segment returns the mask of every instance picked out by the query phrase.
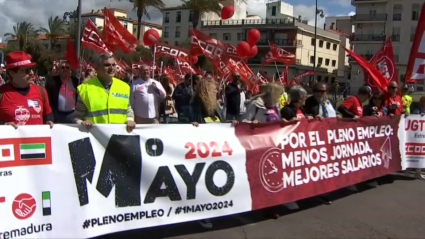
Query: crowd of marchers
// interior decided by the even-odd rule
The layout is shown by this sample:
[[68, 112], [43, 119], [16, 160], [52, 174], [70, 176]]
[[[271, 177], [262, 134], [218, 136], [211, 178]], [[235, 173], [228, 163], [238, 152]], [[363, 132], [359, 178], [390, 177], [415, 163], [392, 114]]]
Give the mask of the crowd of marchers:
[[[47, 76], [43, 87], [34, 82], [34, 71], [35, 63], [31, 62], [31, 57], [24, 52], [12, 52], [6, 56], [6, 65], [2, 68], [6, 77], [0, 88], [0, 123], [16, 128], [22, 125], [49, 125], [70, 123], [80, 124], [88, 129], [97, 124], [122, 124], [131, 132], [137, 124], [186, 123], [198, 127], [202, 124], [215, 123], [243, 123], [295, 122], [303, 119], [312, 120], [323, 120], [327, 118], [337, 118], [343, 120], [356, 120], [361, 117], [368, 116], [382, 117], [415, 114], [425, 115], [425, 96], [420, 98], [419, 107], [411, 109], [412, 100], [407, 86], [400, 87], [396, 82], [390, 82], [387, 93], [375, 92], [368, 86], [359, 87], [356, 95], [347, 98], [340, 104], [330, 100], [326, 83], [318, 82], [313, 85], [311, 95], [301, 86], [286, 87], [279, 82], [270, 82], [260, 86], [259, 93], [254, 95], [246, 89], [239, 74], [234, 73], [231, 80], [222, 86], [210, 71], [202, 75], [186, 75], [181, 83], [174, 86], [166, 75], [152, 74], [149, 66], [145, 65], [140, 66], [137, 73], [128, 72], [124, 79], [116, 79], [117, 63], [112, 55], [104, 54], [97, 57], [93, 63], [93, 68], [86, 70], [81, 78], [73, 77], [69, 62], [60, 61], [58, 74]], [[332, 204], [328, 194], [315, 197], [325, 204]], [[212, 228], [211, 220], [203, 220], [199, 223], [206, 228]], [[299, 208], [296, 202], [283, 205], [291, 210]], [[378, 187], [378, 180], [372, 180], [365, 183], [371, 187]], [[278, 217], [280, 213], [272, 211], [273, 216]], [[349, 190], [356, 191], [356, 186], [350, 186]]]

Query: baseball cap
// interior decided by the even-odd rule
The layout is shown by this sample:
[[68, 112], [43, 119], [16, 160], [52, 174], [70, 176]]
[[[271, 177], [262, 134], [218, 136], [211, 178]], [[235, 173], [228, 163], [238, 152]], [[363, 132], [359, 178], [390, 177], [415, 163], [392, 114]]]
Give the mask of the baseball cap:
[[372, 96], [372, 89], [368, 86], [361, 86], [358, 90], [358, 94], [361, 95], [368, 95], [369, 97]]

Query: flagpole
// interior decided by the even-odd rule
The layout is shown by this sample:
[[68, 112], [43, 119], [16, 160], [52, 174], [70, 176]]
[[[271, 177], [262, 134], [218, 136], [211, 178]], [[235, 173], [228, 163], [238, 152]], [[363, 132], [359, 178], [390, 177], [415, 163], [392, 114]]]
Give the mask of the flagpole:
[[82, 7], [82, 0], [78, 0], [77, 15], [77, 36], [76, 43], [77, 53], [77, 57], [80, 61], [81, 55], [81, 37], [82, 19], [81, 15]]

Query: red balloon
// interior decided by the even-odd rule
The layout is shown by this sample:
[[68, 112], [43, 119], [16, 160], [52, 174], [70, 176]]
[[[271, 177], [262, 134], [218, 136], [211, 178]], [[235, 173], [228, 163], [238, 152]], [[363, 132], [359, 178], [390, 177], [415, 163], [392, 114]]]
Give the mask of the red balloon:
[[222, 20], [225, 20], [230, 18], [234, 15], [235, 11], [234, 7], [230, 5], [229, 6], [223, 7], [221, 12], [221, 16]]
[[190, 61], [191, 64], [196, 64], [198, 61], [198, 57], [196, 56], [191, 56]]
[[159, 35], [158, 31], [154, 30], [155, 29], [151, 29], [147, 31], [146, 31], [143, 37], [143, 41], [144, 45], [148, 46], [152, 46], [156, 44], [159, 40], [160, 39], [160, 35]]
[[254, 58], [258, 53], [258, 49], [256, 45], [252, 46], [248, 55], [248, 58]]
[[254, 46], [260, 39], [260, 31], [256, 29], [252, 29], [248, 31], [248, 43], [252, 46]]
[[241, 57], [246, 57], [250, 54], [251, 50], [251, 47], [247, 42], [243, 41], [239, 43], [238, 42], [237, 49], [237, 54]]

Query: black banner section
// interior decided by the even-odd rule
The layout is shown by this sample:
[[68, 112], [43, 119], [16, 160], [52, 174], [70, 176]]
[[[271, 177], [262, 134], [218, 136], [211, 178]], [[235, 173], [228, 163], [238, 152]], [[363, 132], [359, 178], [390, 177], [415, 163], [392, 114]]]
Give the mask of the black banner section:
[[140, 137], [137, 135], [133, 136], [121, 135], [112, 135], [106, 148], [96, 188], [100, 193], [106, 197], [108, 197], [113, 187], [115, 186], [115, 203], [117, 207], [139, 206], [141, 203], [140, 191], [142, 163], [142, 156], [140, 146]]
[[89, 200], [87, 190], [87, 182], [88, 180], [91, 184], [93, 179], [96, 162], [91, 142], [89, 137], [71, 142], [68, 145], [71, 161], [73, 169], [76, 186], [79, 199], [80, 206], [83, 206], [89, 203]]

